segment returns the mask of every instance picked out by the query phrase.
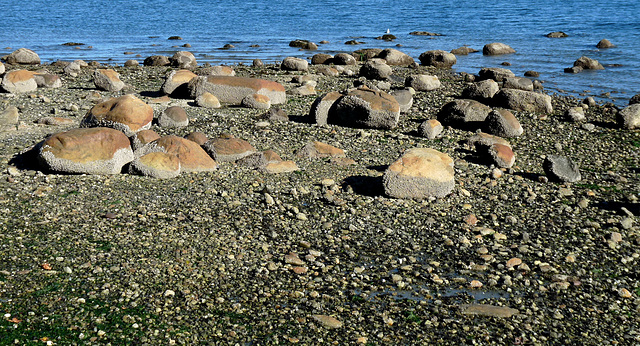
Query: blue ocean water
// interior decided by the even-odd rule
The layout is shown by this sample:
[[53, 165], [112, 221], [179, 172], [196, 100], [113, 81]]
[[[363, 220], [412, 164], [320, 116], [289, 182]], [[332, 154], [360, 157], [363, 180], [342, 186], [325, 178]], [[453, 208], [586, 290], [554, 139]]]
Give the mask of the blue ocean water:
[[[518, 53], [489, 58], [479, 53], [459, 57], [454, 69], [461, 72], [477, 73], [482, 67], [499, 67], [502, 62], [511, 62], [510, 69], [520, 76], [527, 70], [539, 71], [547, 89], [576, 95], [583, 93], [622, 105], [640, 89], [640, 1], [550, 0], [447, 0], [414, 1], [406, 0], [354, 0], [350, 1], [322, 0], [299, 1], [289, 0], [205, 0], [157, 1], [115, 0], [107, 1], [85, 0], [54, 1], [32, 0], [28, 2], [0, 0], [0, 7], [6, 15], [0, 23], [0, 49], [25, 47], [35, 50], [45, 62], [79, 59], [118, 63], [134, 58], [141, 60], [148, 56], [157, 54], [170, 55], [179, 50], [188, 50], [195, 54], [199, 63], [226, 64], [245, 63], [259, 57], [266, 62], [277, 62], [288, 56], [309, 57], [318, 52], [328, 53], [347, 52], [362, 48], [396, 48], [417, 59], [422, 52], [434, 49], [450, 50], [465, 45], [480, 50], [486, 43], [503, 42], [514, 48]], [[605, 67], [605, 71], [588, 71], [577, 74], [566, 74], [562, 71], [582, 55], [599, 60]], [[305, 39], [317, 42], [326, 40], [331, 43], [320, 45], [319, 51], [300, 51], [287, 45], [292, 39]], [[603, 38], [609, 39], [617, 47], [599, 50], [594, 46]], [[390, 43], [374, 39], [388, 30], [398, 38]], [[444, 36], [432, 37], [408, 35], [412, 31], [426, 31], [438, 33]], [[554, 31], [562, 31], [568, 34], [567, 38], [548, 38], [543, 35]], [[365, 43], [356, 47], [343, 43], [354, 38]], [[86, 45], [77, 47], [63, 46], [64, 42], [80, 42]], [[167, 40], [172, 35], [182, 36], [182, 41]], [[230, 42], [235, 48], [228, 50], [219, 49]], [[192, 48], [179, 47], [188, 42]]]

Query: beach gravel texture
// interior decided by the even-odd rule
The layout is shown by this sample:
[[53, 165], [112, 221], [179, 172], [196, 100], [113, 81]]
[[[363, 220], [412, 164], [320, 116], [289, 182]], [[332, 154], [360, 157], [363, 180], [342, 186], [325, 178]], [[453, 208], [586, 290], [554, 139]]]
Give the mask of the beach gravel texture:
[[[381, 129], [306, 122], [317, 95], [289, 95], [270, 101], [284, 115], [277, 121], [263, 110], [238, 107], [218, 95], [222, 108], [201, 107], [192, 99], [163, 97], [164, 76], [182, 66], [102, 66], [114, 70], [126, 87], [119, 91], [98, 91], [93, 81], [94, 67], [82, 67], [75, 76], [65, 73], [63, 64], [46, 65], [48, 73], [62, 77], [62, 86], [14, 94], [0, 92], [0, 112], [10, 108], [11, 119], [0, 134], [0, 344], [253, 344], [498, 344], [554, 344], [629, 345], [640, 343], [640, 228], [638, 224], [640, 188], [640, 131], [622, 127], [616, 120], [618, 109], [612, 104], [583, 106], [581, 100], [553, 95], [550, 100], [527, 92], [502, 91], [500, 106], [536, 105], [509, 110], [524, 131], [507, 142], [476, 134], [477, 129], [449, 123], [432, 139], [419, 135], [419, 125], [437, 117], [443, 106], [457, 99], [471, 84], [449, 70], [425, 66], [392, 66], [391, 90], [404, 89], [406, 76], [435, 75], [442, 86], [432, 91], [416, 91], [411, 107]], [[183, 127], [164, 127], [151, 123], [156, 145], [145, 157], [135, 156], [132, 169], [147, 175], [128, 174], [130, 163], [118, 174], [60, 174], [41, 168], [35, 148], [50, 135], [75, 130], [94, 106], [129, 93], [153, 108], [156, 119], [168, 107], [181, 107], [189, 118]], [[427, 148], [450, 159], [447, 182], [437, 194], [414, 199], [388, 197], [383, 183], [385, 171], [405, 153], [425, 152]], [[318, 96], [352, 89], [361, 66], [350, 61], [338, 77], [315, 74], [325, 66], [310, 65], [307, 71], [284, 71], [279, 64], [260, 67], [234, 66], [236, 76], [276, 82], [288, 90], [298, 87], [291, 77], [314, 74]], [[241, 158], [245, 163], [202, 161], [198, 144], [185, 138], [236, 138], [247, 142], [260, 155]], [[580, 170], [580, 181], [556, 181], [545, 174], [546, 157], [567, 157]], [[500, 168], [472, 142], [491, 140], [515, 154], [511, 168]], [[568, 122], [564, 114], [572, 107], [584, 107], [584, 122]], [[331, 149], [341, 155], [296, 155], [314, 147]], [[216, 81], [199, 66], [192, 69], [203, 86]], [[6, 71], [43, 67], [5, 64]], [[43, 117], [68, 118], [66, 122], [38, 122]]]

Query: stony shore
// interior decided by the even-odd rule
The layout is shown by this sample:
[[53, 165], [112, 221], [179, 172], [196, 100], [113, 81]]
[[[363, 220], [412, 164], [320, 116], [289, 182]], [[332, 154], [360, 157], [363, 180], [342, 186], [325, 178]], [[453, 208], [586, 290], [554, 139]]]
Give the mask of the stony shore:
[[[512, 168], [499, 170], [477, 159], [466, 140], [475, 133], [446, 126], [441, 136], [432, 140], [416, 135], [419, 124], [434, 117], [444, 104], [459, 97], [469, 82], [449, 70], [423, 66], [393, 67], [392, 89], [404, 87], [404, 77], [415, 74], [437, 75], [442, 85], [437, 90], [415, 93], [412, 109], [402, 114], [397, 128], [386, 130], [310, 124], [304, 121], [316, 96], [287, 95], [287, 102], [278, 106], [288, 114], [289, 121], [263, 120], [264, 111], [239, 107], [201, 108], [191, 99], [173, 99], [153, 106], [156, 113], [169, 106], [182, 106], [189, 117], [189, 126], [178, 128], [151, 127], [158, 134], [184, 136], [197, 130], [212, 138], [226, 132], [251, 143], [257, 150], [275, 150], [284, 160], [294, 160], [301, 170], [275, 175], [225, 162], [215, 172], [189, 173], [163, 180], [133, 175], [75, 175], [41, 172], [26, 152], [49, 135], [77, 127], [81, 119], [98, 101], [131, 93], [148, 103], [157, 98], [170, 67], [112, 67], [126, 86], [119, 92], [96, 91], [91, 75], [96, 68], [84, 68], [74, 77], [63, 73], [63, 66], [46, 65], [48, 72], [62, 76], [62, 87], [21, 94], [0, 93], [0, 109], [13, 105], [21, 111], [18, 125], [0, 133], [0, 328], [0, 344], [50, 342], [54, 344], [369, 344], [559, 344], [630, 345], [640, 343], [640, 227], [638, 223], [640, 188], [640, 131], [619, 128], [614, 105], [594, 105], [585, 110], [586, 122], [565, 121], [565, 112], [583, 100], [554, 96], [552, 114], [513, 111], [525, 132], [510, 141], [517, 158]], [[454, 158], [455, 188], [447, 197], [419, 200], [389, 198], [382, 190], [382, 174], [407, 148], [430, 147]], [[326, 76], [314, 73], [321, 67], [312, 65], [307, 72], [288, 72], [273, 64], [260, 67], [234, 66], [235, 74], [280, 82], [289, 91], [299, 86], [291, 81], [294, 76], [315, 75], [317, 95], [352, 88], [360, 66], [350, 66], [355, 75]], [[550, 154], [566, 155], [579, 165], [582, 179], [574, 183], [557, 183], [544, 180], [543, 160]], [[342, 148], [356, 165], [339, 165], [328, 159], [300, 158], [294, 153], [312, 140]], [[69, 119], [52, 125], [38, 123], [44, 116]]]

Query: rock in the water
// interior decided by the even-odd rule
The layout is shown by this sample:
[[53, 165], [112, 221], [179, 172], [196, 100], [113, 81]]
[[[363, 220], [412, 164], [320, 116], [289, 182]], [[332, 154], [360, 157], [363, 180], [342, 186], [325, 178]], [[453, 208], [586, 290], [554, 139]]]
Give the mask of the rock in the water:
[[569, 73], [576, 74], [582, 72], [584, 69], [580, 66], [573, 66], [571, 67], [565, 68], [564, 71], [565, 73]]
[[314, 123], [321, 125], [326, 125], [328, 120], [330, 110], [336, 102], [339, 99], [344, 95], [336, 91], [330, 92], [317, 98], [311, 106], [310, 111], [308, 117], [309, 122]]
[[518, 90], [533, 91], [534, 89], [533, 82], [531, 79], [523, 77], [507, 77], [506, 79], [505, 77], [503, 84], [503, 88], [518, 89]]
[[217, 97], [220, 102], [236, 105], [240, 105], [242, 101], [247, 95], [256, 94], [264, 95], [270, 98], [271, 104], [280, 104], [286, 102], [286, 94], [284, 86], [277, 82], [260, 79], [231, 76], [203, 76], [192, 79], [189, 83], [190, 97], [196, 98], [206, 92], [208, 92]]
[[443, 124], [462, 129], [475, 129], [480, 128], [488, 115], [491, 111], [491, 108], [475, 100], [463, 99], [457, 99], [446, 104], [441, 108], [437, 115], [437, 119]]
[[196, 104], [201, 107], [206, 108], [220, 108], [221, 106], [220, 101], [215, 96], [208, 92], [204, 92], [203, 94], [199, 95], [196, 99]]
[[543, 164], [543, 168], [546, 174], [549, 179], [561, 182], [578, 182], [581, 178], [578, 165], [569, 158], [564, 156], [556, 155], [547, 155]]
[[565, 117], [568, 121], [575, 122], [581, 122], [586, 120], [584, 109], [583, 107], [570, 107], [565, 113]]
[[551, 97], [548, 95], [530, 91], [526, 91], [514, 89], [502, 89], [493, 98], [494, 102], [497, 106], [514, 110], [545, 113], [552, 113], [553, 111], [551, 100]]
[[480, 80], [492, 79], [497, 82], [503, 82], [507, 78], [511, 77], [515, 77], [515, 74], [511, 70], [503, 68], [484, 68], [479, 71], [478, 76]]
[[378, 59], [372, 59], [363, 64], [358, 74], [368, 79], [372, 79], [383, 80], [388, 78], [392, 73], [392, 69], [384, 60]]
[[71, 173], [102, 174], [117, 174], [121, 172], [123, 166], [132, 161], [134, 157], [128, 137], [121, 132], [113, 129], [99, 127], [87, 129], [76, 129], [56, 134], [48, 138], [41, 143], [38, 151], [40, 163], [47, 169], [58, 172]]
[[170, 135], [158, 139], [148, 144], [140, 149], [140, 156], [153, 152], [163, 152], [175, 155], [179, 159], [182, 172], [200, 172], [213, 171], [217, 169], [217, 164], [200, 145], [190, 140], [176, 136]]
[[432, 197], [443, 197], [451, 193], [454, 187], [454, 179], [453, 160], [447, 155], [430, 148], [414, 148], [406, 151], [398, 160], [391, 164], [384, 174], [383, 179], [384, 190], [387, 195], [397, 198], [409, 198], [422, 199]]
[[33, 91], [37, 89], [37, 83], [34, 77], [35, 72], [24, 70], [14, 70], [6, 73], [2, 79], [0, 85], [4, 91], [11, 93], [22, 93], [29, 92]]
[[47, 74], [35, 73], [34, 78], [36, 82], [38, 87], [49, 88], [58, 88], [62, 86], [62, 83], [60, 77], [56, 75], [52, 74]]
[[101, 90], [113, 92], [119, 91], [126, 85], [120, 79], [118, 73], [112, 69], [99, 69], [94, 72], [93, 77], [93, 81], [96, 87]]
[[143, 66], [167, 66], [171, 64], [169, 57], [160, 55], [156, 55], [148, 57], [143, 61]]
[[168, 95], [175, 97], [188, 97], [189, 95], [188, 83], [194, 78], [198, 77], [196, 74], [186, 69], [180, 70], [172, 70], [167, 76], [161, 88], [162, 92]]
[[296, 40], [291, 41], [289, 44], [290, 47], [294, 47], [306, 50], [317, 50], [318, 48], [317, 44], [307, 40], [296, 39]]
[[197, 67], [197, 62], [195, 56], [191, 52], [185, 51], [179, 51], [174, 54], [170, 60], [172, 66], [182, 69], [193, 69]]
[[338, 148], [325, 143], [320, 142], [316, 141], [313, 141], [308, 143], [302, 148], [297, 151], [296, 154], [299, 157], [314, 158], [337, 157], [346, 157], [344, 150]]
[[483, 48], [483, 55], [499, 55], [515, 53], [516, 52], [513, 48], [503, 43], [496, 42], [485, 45]]
[[390, 129], [396, 127], [398, 123], [400, 114], [399, 105], [393, 96], [381, 91], [376, 91], [366, 88], [360, 88], [349, 92], [344, 96], [337, 100], [334, 107], [330, 108], [329, 114], [327, 119], [328, 123], [344, 126], [385, 129]]
[[485, 102], [491, 99], [500, 89], [498, 84], [495, 80], [491, 79], [487, 79], [475, 83], [465, 88], [462, 93], [462, 98], [472, 99], [481, 102]]
[[405, 53], [395, 49], [388, 48], [381, 51], [376, 57], [385, 60], [388, 65], [395, 66], [409, 66], [415, 62], [413, 58]]
[[637, 104], [640, 103], [640, 94], [637, 94], [632, 97], [631, 97], [629, 101], [629, 105]]
[[454, 54], [441, 50], [430, 50], [422, 53], [419, 57], [422, 66], [432, 66], [440, 68], [450, 68], [458, 62]]
[[41, 60], [37, 53], [29, 49], [25, 48], [21, 48], [11, 53], [5, 57], [5, 61], [10, 64], [36, 65], [40, 64]]
[[165, 179], [174, 178], [180, 175], [181, 168], [179, 159], [175, 155], [162, 152], [153, 152], [134, 159], [129, 166], [129, 172], [132, 174], [136, 174], [161, 179]]
[[271, 108], [271, 102], [268, 96], [263, 95], [255, 93], [257, 94], [251, 94], [246, 96], [242, 99], [241, 104], [244, 107], [252, 109], [260, 109], [265, 110]]
[[540, 73], [536, 71], [530, 70], [524, 72], [524, 76], [529, 77], [536, 77], [536, 78], [540, 76]]
[[172, 106], [164, 110], [160, 115], [158, 119], [158, 124], [162, 127], [168, 128], [183, 127], [188, 126], [189, 120], [185, 110], [181, 107], [177, 106]]
[[293, 71], [307, 71], [308, 69], [309, 64], [307, 60], [295, 57], [288, 57], [283, 60], [281, 64], [281, 68], [282, 70]]
[[596, 47], [600, 49], [603, 49], [615, 47], [615, 45], [611, 43], [608, 39], [602, 39], [601, 42], [600, 40], [596, 46]]
[[153, 109], [144, 102], [133, 95], [129, 94], [100, 103], [91, 108], [81, 121], [81, 126], [88, 127], [96, 127], [101, 126], [110, 127], [122, 131], [129, 137], [136, 132], [150, 128], [153, 118]]
[[419, 127], [418, 130], [418, 134], [423, 137], [430, 139], [434, 139], [438, 137], [442, 132], [444, 128], [438, 120], [434, 119], [424, 121]]
[[545, 35], [546, 37], [551, 38], [564, 38], [569, 36], [565, 33], [561, 31], [556, 31], [558, 32], [551, 32]]
[[473, 53], [480, 52], [477, 50], [467, 46], [462, 46], [464, 47], [457, 48], [450, 51], [450, 53], [454, 54], [455, 55], [469, 55], [467, 54]]
[[617, 122], [619, 126], [625, 129], [636, 129], [640, 128], [640, 103], [636, 103], [628, 106], [617, 113]]
[[584, 69], [599, 70], [604, 70], [604, 67], [597, 60], [586, 57], [587, 56], [582, 56], [574, 62], [574, 67], [580, 67]]
[[411, 75], [406, 78], [405, 83], [405, 87], [411, 87], [417, 91], [431, 91], [441, 88], [441, 83], [437, 76], [433, 75], [427, 75], [421, 74], [423, 75]]
[[256, 151], [254, 147], [248, 142], [230, 135], [224, 134], [217, 138], [210, 140], [206, 143], [203, 146], [207, 153], [218, 162], [233, 162], [255, 153]]
[[505, 109], [495, 109], [490, 112], [485, 121], [485, 132], [498, 136], [508, 138], [520, 136], [523, 132], [523, 128], [513, 113]]

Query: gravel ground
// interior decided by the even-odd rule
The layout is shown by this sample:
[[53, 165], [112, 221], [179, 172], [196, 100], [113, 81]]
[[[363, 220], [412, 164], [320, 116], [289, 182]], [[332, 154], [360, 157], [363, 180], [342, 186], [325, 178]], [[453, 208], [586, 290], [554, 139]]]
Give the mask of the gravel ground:
[[[113, 176], [45, 174], [37, 170], [27, 151], [50, 134], [74, 128], [98, 98], [133, 93], [147, 101], [157, 96], [168, 68], [145, 67], [135, 68], [114, 67], [129, 86], [121, 93], [95, 92], [87, 68], [76, 78], [64, 76], [62, 89], [40, 89], [32, 95], [0, 94], [0, 103], [19, 107], [21, 126], [0, 133], [0, 323], [0, 344], [198, 344], [541, 344], [631, 345], [640, 343], [640, 228], [638, 224], [640, 189], [640, 132], [619, 129], [615, 122], [616, 107], [602, 104], [588, 109], [586, 115], [591, 126], [563, 121], [564, 111], [581, 100], [554, 96], [554, 114], [514, 113], [524, 127], [524, 135], [510, 140], [517, 156], [515, 166], [497, 177], [494, 168], [476, 159], [466, 141], [473, 133], [446, 127], [442, 137], [433, 141], [416, 136], [419, 123], [434, 116], [441, 106], [459, 95], [467, 82], [445, 70], [394, 68], [395, 76], [423, 73], [439, 75], [443, 88], [415, 95], [413, 109], [402, 115], [398, 128], [388, 131], [312, 125], [302, 121], [316, 96], [291, 96], [283, 107], [292, 121], [260, 124], [262, 111], [233, 107], [206, 109], [195, 106], [191, 100], [172, 100], [170, 105], [182, 105], [191, 119], [188, 127], [177, 129], [152, 128], [159, 133], [181, 135], [200, 130], [211, 138], [225, 132], [248, 141], [260, 150], [270, 149], [297, 163], [301, 171], [285, 174], [269, 174], [225, 162], [213, 173], [183, 174], [176, 179], [162, 180], [124, 174]], [[456, 189], [445, 198], [420, 201], [392, 199], [383, 195], [381, 173], [407, 149], [418, 146], [438, 149], [455, 159]], [[581, 168], [582, 180], [572, 184], [544, 183], [542, 163], [547, 154], [569, 155]], [[344, 149], [357, 165], [341, 166], [324, 159], [301, 159], [293, 153], [313, 139]], [[238, 75], [276, 80], [291, 90], [293, 73], [269, 65], [261, 69], [234, 66]], [[345, 90], [357, 77], [323, 77], [318, 77], [317, 93]], [[60, 126], [40, 125], [35, 122], [46, 115], [72, 118], [75, 124]], [[512, 316], [472, 314], [478, 304], [495, 306]], [[62, 76], [61, 67], [51, 66], [45, 68]]]

